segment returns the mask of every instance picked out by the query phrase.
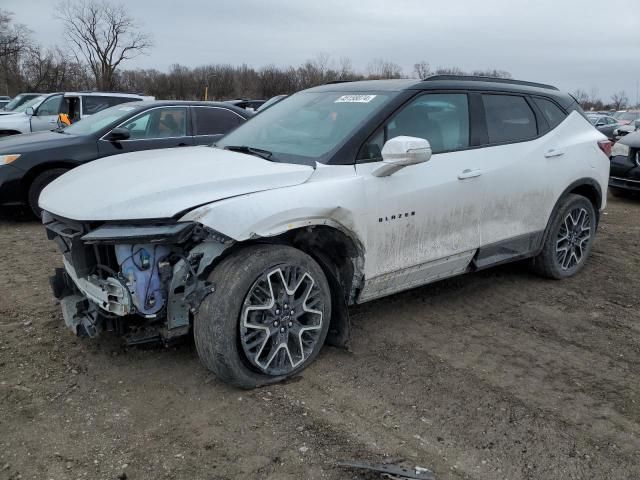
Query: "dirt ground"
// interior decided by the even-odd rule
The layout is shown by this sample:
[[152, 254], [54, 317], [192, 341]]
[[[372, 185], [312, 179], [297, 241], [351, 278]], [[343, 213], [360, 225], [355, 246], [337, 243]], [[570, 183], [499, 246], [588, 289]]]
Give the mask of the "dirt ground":
[[225, 479], [229, 478], [320, 479], [378, 478], [337, 467], [335, 462], [355, 459], [430, 467], [440, 479], [640, 479], [640, 201], [611, 199], [588, 267], [576, 277], [559, 283], [535, 277], [521, 265], [511, 265], [430, 285], [352, 309], [354, 329], [351, 351], [325, 347], [317, 361], [293, 382], [246, 392], [227, 387], [200, 366], [192, 342], [166, 349], [122, 349], [117, 339], [80, 340], [67, 331], [46, 279], [61, 260], [39, 224], [5, 211], [0, 218], [0, 479]]

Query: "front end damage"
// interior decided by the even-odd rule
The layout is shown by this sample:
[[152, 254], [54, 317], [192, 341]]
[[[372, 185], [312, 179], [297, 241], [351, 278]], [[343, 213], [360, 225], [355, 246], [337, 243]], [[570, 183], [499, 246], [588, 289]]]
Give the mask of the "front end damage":
[[134, 224], [76, 222], [43, 212], [43, 221], [49, 238], [57, 243], [63, 255], [63, 268], [59, 268], [51, 278], [51, 284], [55, 297], [60, 301], [66, 325], [78, 336], [94, 337], [107, 330], [123, 336], [129, 345], [150, 342], [168, 342], [189, 332], [192, 319], [204, 298], [214, 291], [215, 286], [206, 281], [207, 268], [232, 244], [233, 240], [196, 222], [152, 221]]

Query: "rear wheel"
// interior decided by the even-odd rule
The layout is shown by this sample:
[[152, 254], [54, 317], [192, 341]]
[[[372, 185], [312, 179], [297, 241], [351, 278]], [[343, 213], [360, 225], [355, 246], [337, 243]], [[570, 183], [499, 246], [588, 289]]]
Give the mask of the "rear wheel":
[[534, 260], [534, 269], [543, 276], [556, 279], [563, 279], [574, 275], [582, 269], [592, 248], [597, 224], [595, 211], [590, 201], [584, 197], [574, 194], [569, 194], [560, 204], [549, 228], [542, 252]]
[[28, 193], [28, 202], [31, 209], [36, 216], [40, 219], [42, 211], [38, 205], [38, 200], [42, 191], [47, 185], [60, 176], [68, 171], [68, 169], [60, 168], [55, 168], [41, 173], [37, 176], [35, 178], [31, 184]]
[[331, 296], [329, 286], [321, 267], [308, 255], [292, 247], [276, 245], [259, 245], [240, 250], [222, 261], [212, 272], [209, 277], [216, 290], [204, 300], [194, 321], [194, 337], [198, 353], [202, 363], [224, 381], [243, 388], [252, 388], [280, 381], [297, 374], [312, 362], [318, 354], [326, 338], [331, 316]]

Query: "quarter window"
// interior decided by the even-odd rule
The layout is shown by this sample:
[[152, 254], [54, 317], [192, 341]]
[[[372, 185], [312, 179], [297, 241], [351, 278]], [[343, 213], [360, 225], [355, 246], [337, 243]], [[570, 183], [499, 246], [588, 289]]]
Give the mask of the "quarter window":
[[193, 107], [195, 114], [196, 131], [195, 135], [206, 135], [225, 134], [232, 130], [242, 123], [245, 120], [237, 114], [229, 110], [223, 108], [203, 107]]
[[412, 101], [383, 126], [362, 148], [358, 156], [358, 160], [363, 161], [379, 160], [382, 156], [381, 152], [385, 142], [397, 136], [410, 136], [428, 140], [434, 154], [463, 149], [469, 147], [469, 112], [467, 94], [428, 94], [422, 95]]
[[524, 97], [513, 95], [503, 95], [487, 94], [482, 96], [485, 112], [489, 143], [496, 143], [517, 142], [533, 138], [537, 136], [537, 126], [535, 116], [533, 112]]
[[[549, 100], [540, 98], [534, 98], [534, 101], [537, 106], [542, 112], [549, 125], [550, 129], [554, 128], [562, 122], [566, 117], [566, 115], [556, 104]], [[605, 125], [607, 123], [607, 119], [603, 117]]]
[[185, 107], [172, 108], [158, 108], [148, 111], [125, 123], [122, 127], [130, 130], [131, 134], [130, 140], [147, 139], [154, 139], [186, 136], [186, 124], [187, 112]]

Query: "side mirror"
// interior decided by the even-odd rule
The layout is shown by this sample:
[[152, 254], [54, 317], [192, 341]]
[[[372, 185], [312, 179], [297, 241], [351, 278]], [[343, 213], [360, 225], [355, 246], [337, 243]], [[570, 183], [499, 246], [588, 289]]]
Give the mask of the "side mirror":
[[421, 138], [405, 136], [400, 136], [388, 140], [384, 145], [382, 151], [382, 156], [383, 160], [382, 164], [372, 172], [372, 176], [383, 177], [391, 175], [404, 167], [426, 162], [431, 158], [432, 152], [431, 147], [428, 141]]
[[606, 123], [602, 121], [598, 121], [595, 126], [597, 127], [600, 126], [604, 126], [605, 124]]
[[33, 107], [27, 107], [25, 110], [25, 114], [29, 116], [33, 116], [34, 115], [34, 111]]
[[113, 129], [105, 139], [109, 141], [116, 142], [129, 139], [131, 135], [130, 131], [125, 128], [119, 127]]

